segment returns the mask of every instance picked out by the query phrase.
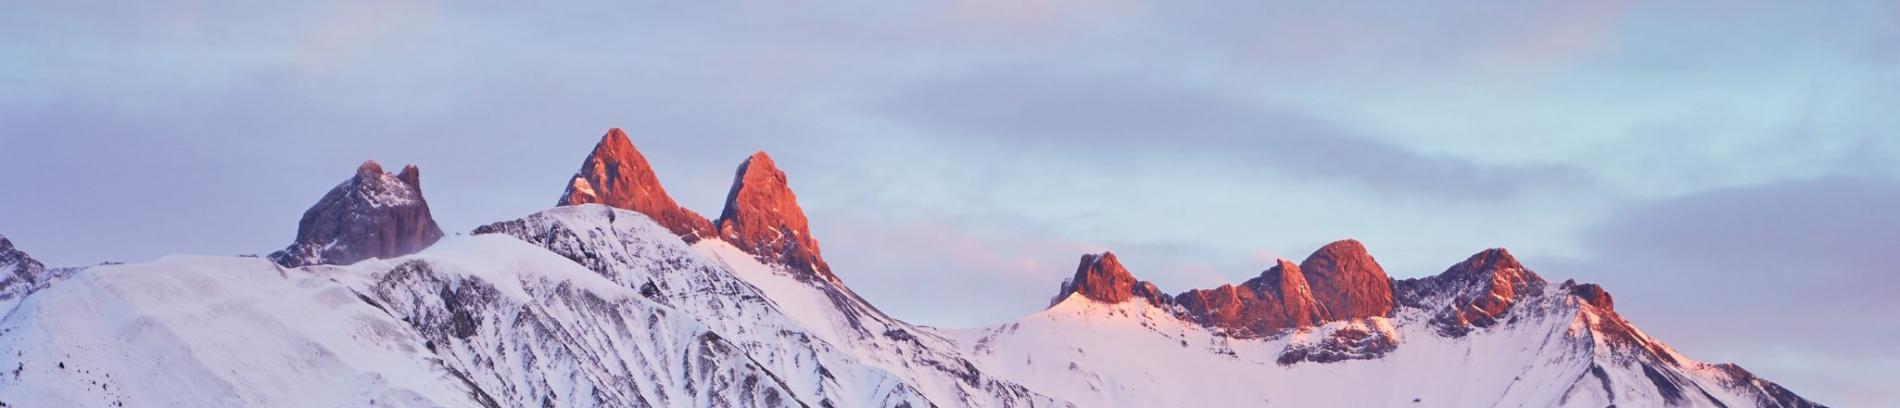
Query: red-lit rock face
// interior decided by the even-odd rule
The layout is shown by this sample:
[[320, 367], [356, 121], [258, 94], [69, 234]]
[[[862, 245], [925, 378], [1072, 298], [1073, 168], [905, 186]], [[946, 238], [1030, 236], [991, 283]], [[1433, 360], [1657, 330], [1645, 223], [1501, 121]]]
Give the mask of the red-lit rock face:
[[282, 265], [292, 267], [319, 264], [349, 264], [371, 258], [390, 258], [415, 253], [436, 242], [444, 235], [433, 219], [419, 185], [419, 170], [413, 165], [405, 167], [400, 174], [387, 174], [375, 161], [367, 161], [357, 169], [356, 175], [331, 190], [302, 216], [296, 240], [287, 249], [272, 254], [269, 258]]
[[1100, 255], [1088, 254], [1083, 255], [1076, 271], [1070, 282], [1072, 292], [1078, 293], [1087, 298], [1106, 303], [1119, 303], [1132, 298], [1139, 282], [1129, 273], [1112, 252], [1106, 252]]
[[621, 129], [613, 128], [606, 133], [572, 178], [557, 205], [564, 206], [595, 203], [640, 212], [689, 242], [705, 237], [714, 236], [712, 224], [702, 216], [680, 206], [667, 194], [650, 165]]
[[1087, 298], [1100, 302], [1113, 304], [1133, 299], [1142, 299], [1153, 305], [1160, 306], [1172, 305], [1174, 299], [1164, 293], [1152, 282], [1138, 280], [1123, 266], [1113, 252], [1105, 252], [1099, 255], [1087, 254], [1082, 256], [1074, 276], [1065, 282], [1062, 289], [1052, 303], [1058, 303], [1072, 293], [1078, 293]]
[[1186, 317], [1203, 325], [1223, 329], [1231, 336], [1243, 338], [1263, 337], [1288, 328], [1314, 326], [1327, 320], [1314, 300], [1298, 266], [1281, 259], [1277, 265], [1238, 286], [1226, 285], [1210, 290], [1191, 290], [1174, 297], [1176, 304], [1180, 305]]
[[1262, 293], [1278, 292], [1277, 299], [1282, 303], [1287, 325], [1293, 327], [1302, 327], [1316, 325], [1331, 319], [1322, 310], [1311, 292], [1310, 284], [1305, 280], [1303, 273], [1299, 266], [1281, 258], [1276, 266], [1265, 272], [1258, 278], [1259, 284], [1249, 281], [1248, 286], [1257, 286]]
[[1393, 309], [1392, 282], [1385, 272], [1369, 254], [1360, 242], [1350, 239], [1333, 242], [1317, 250], [1299, 265], [1315, 299], [1329, 318], [1339, 320], [1389, 315]]
[[821, 256], [818, 243], [809, 230], [808, 222], [789, 186], [786, 174], [777, 168], [773, 160], [763, 152], [756, 152], [739, 167], [721, 216], [714, 226], [721, 239], [766, 261], [779, 263], [801, 274], [800, 279], [820, 279], [833, 282], [839, 282]]

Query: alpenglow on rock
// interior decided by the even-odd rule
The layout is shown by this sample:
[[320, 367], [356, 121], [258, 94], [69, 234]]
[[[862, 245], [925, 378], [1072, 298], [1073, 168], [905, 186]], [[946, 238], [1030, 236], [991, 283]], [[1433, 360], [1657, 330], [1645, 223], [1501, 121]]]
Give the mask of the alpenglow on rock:
[[1273, 267], [1238, 286], [1224, 285], [1211, 290], [1195, 289], [1175, 296], [1175, 301], [1182, 308], [1185, 319], [1213, 328], [1219, 328], [1236, 337], [1253, 338], [1275, 334], [1284, 329], [1315, 326], [1326, 321], [1306, 282], [1298, 265], [1283, 259]]
[[769, 263], [777, 263], [793, 270], [800, 279], [816, 279], [839, 283], [838, 279], [820, 255], [818, 243], [809, 230], [808, 221], [788, 183], [787, 176], [765, 152], [761, 151], [753, 154], [739, 166], [722, 214], [715, 225], [721, 239]]
[[655, 172], [646, 159], [633, 145], [624, 131], [612, 127], [602, 138], [572, 178], [557, 205], [566, 206], [596, 203], [643, 213], [690, 243], [702, 238], [715, 236], [711, 222], [699, 214], [681, 207], [667, 193], [660, 183]]
[[1136, 298], [1145, 299], [1150, 303], [1159, 306], [1170, 304], [1173, 300], [1163, 293], [1151, 282], [1137, 280], [1119, 261], [1113, 252], [1105, 252], [1101, 254], [1084, 254], [1081, 258], [1074, 276], [1065, 281], [1061, 290], [1056, 297], [1052, 299], [1052, 305], [1060, 302], [1073, 293], [1078, 293], [1086, 298], [1101, 302], [1112, 304]]
[[420, 186], [418, 168], [413, 165], [406, 166], [399, 174], [385, 173], [380, 164], [372, 160], [364, 162], [353, 177], [335, 187], [303, 214], [296, 239], [287, 249], [270, 254], [270, 260], [287, 267], [324, 264], [345, 265], [372, 258], [390, 258], [414, 253], [426, 248], [441, 238], [443, 233], [433, 218]]
[[1317, 250], [1299, 265], [1315, 299], [1319, 302], [1325, 314], [1332, 320], [1340, 320], [1389, 315], [1393, 309], [1392, 281], [1359, 241], [1351, 239], [1345, 239], [1328, 244]]

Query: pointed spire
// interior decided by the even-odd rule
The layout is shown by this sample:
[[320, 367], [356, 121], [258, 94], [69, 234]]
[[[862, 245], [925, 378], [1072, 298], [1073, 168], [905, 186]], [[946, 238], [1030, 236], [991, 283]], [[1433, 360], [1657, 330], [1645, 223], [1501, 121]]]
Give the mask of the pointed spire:
[[570, 181], [557, 205], [564, 206], [587, 204], [601, 204], [642, 213], [689, 242], [714, 235], [711, 223], [702, 216], [678, 205], [665, 191], [647, 160], [633, 145], [624, 131], [618, 128], [611, 128], [605, 133]]
[[799, 274], [801, 279], [816, 279], [834, 282], [840, 282], [821, 257], [818, 243], [809, 229], [808, 222], [790, 186], [786, 175], [764, 151], [752, 153], [738, 168], [723, 211], [714, 226], [721, 239], [765, 261], [781, 264]]
[[411, 164], [405, 166], [397, 176], [397, 178], [412, 188], [420, 192], [419, 168], [415, 165]]

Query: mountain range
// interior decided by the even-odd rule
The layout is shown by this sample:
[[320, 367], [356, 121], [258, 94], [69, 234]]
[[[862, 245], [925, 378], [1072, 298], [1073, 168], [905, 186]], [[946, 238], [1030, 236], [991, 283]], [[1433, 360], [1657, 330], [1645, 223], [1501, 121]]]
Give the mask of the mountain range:
[[171, 256], [140, 263], [50, 269], [0, 238], [0, 407], [130, 406], [771, 407], [1475, 407], [1820, 407], [1734, 364], [1700, 363], [1645, 333], [1616, 311], [1612, 295], [1598, 284], [1546, 280], [1502, 248], [1483, 249], [1434, 277], [1394, 280], [1359, 240], [1336, 240], [1297, 262], [1281, 259], [1242, 283], [1170, 293], [1135, 276], [1114, 253], [1084, 254], [1045, 310], [1001, 325], [952, 330], [912, 324], [884, 313], [851, 290], [827, 262], [785, 172], [763, 151], [739, 164], [723, 210], [712, 220], [677, 204], [623, 130], [608, 130], [549, 209], [448, 236], [434, 221], [415, 165], [390, 174], [374, 161], [364, 163], [304, 213], [290, 245], [266, 257]]

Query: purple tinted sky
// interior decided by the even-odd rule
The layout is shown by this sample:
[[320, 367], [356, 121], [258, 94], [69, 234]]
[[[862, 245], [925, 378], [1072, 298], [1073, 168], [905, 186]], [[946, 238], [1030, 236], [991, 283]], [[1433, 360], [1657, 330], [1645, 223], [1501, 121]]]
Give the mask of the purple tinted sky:
[[1627, 1], [1328, 2], [1324, 4], [982, 0], [947, 3], [753, 4], [714, 9], [682, 4], [459, 5], [425, 2], [312, 5], [151, 2], [28, 2], [0, 14], [0, 218], [0, 232], [53, 265], [145, 260], [167, 253], [264, 253], [288, 243], [302, 210], [365, 158], [422, 165], [426, 190], [443, 225], [457, 231], [547, 208], [605, 127], [626, 127], [681, 203], [716, 215], [734, 166], [753, 149], [771, 151], [789, 172], [837, 273], [872, 301], [903, 319], [956, 327], [1002, 322], [1041, 308], [1082, 252], [1115, 249], [1139, 275], [1173, 291], [1243, 280], [1282, 256], [1296, 259], [1333, 238], [1359, 237], [1398, 278], [1432, 274], [1484, 247], [1507, 246], [1548, 278], [1604, 282], [1636, 323], [1700, 359], [1741, 363], [1824, 403], [1858, 406], [1900, 405], [1890, 380], [1900, 376], [1900, 280], [1900, 7], [1891, 2]]

